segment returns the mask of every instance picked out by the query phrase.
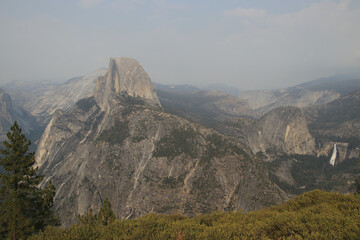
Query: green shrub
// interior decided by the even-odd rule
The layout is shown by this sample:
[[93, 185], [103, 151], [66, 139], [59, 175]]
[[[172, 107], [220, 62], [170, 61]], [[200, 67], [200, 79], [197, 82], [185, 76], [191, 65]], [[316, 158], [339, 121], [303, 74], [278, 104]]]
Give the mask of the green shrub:
[[86, 112], [90, 110], [95, 104], [96, 106], [96, 102], [94, 98], [95, 97], [92, 97], [88, 98], [80, 99], [80, 100], [76, 102], [76, 106], [80, 109]]
[[196, 136], [199, 134], [190, 128], [190, 129], [179, 128], [172, 131], [166, 136], [162, 137], [158, 143], [157, 142], [156, 148], [153, 154], [154, 157], [164, 157], [173, 158], [180, 155], [184, 153], [193, 158], [197, 157], [197, 149]]
[[122, 143], [129, 135], [129, 131], [128, 122], [126, 121], [119, 121], [117, 120], [114, 125], [113, 127], [112, 127], [108, 130], [104, 130], [100, 135], [98, 138], [98, 141], [104, 141], [109, 142], [109, 143], [114, 145], [117, 144], [122, 144]]
[[105, 226], [101, 224], [88, 224], [74, 225], [64, 228], [47, 227], [42, 233], [33, 236], [29, 239], [52, 239], [56, 240], [77, 239], [181, 239], [185, 240], [190, 239], [357, 239], [360, 234], [360, 196], [351, 194], [345, 195], [337, 193], [331, 193], [315, 190], [301, 195], [280, 205], [257, 211], [246, 213], [238, 211], [230, 213], [216, 212], [191, 218], [177, 214], [173, 215], [164, 215], [152, 213], [136, 219], [126, 220], [117, 220]]

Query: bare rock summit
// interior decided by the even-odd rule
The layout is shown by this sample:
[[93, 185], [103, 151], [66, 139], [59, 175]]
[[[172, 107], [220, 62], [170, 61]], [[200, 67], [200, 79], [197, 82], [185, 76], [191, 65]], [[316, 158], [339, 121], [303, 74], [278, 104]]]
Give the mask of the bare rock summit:
[[256, 122], [248, 134], [248, 143], [254, 153], [261, 151], [264, 152], [269, 150], [280, 151], [290, 154], [307, 154], [311, 155], [315, 154], [315, 141], [309, 132], [305, 115], [301, 109], [296, 107], [287, 106], [277, 108], [269, 112]]
[[149, 76], [138, 62], [138, 61], [132, 58], [124, 57], [118, 58], [112, 58], [110, 59], [108, 71], [104, 77], [100, 77], [97, 81], [94, 95], [97, 102], [104, 110], [109, 102], [110, 95], [113, 93], [124, 93], [132, 97], [138, 97], [142, 98], [152, 105], [161, 107], [161, 105], [155, 91]]

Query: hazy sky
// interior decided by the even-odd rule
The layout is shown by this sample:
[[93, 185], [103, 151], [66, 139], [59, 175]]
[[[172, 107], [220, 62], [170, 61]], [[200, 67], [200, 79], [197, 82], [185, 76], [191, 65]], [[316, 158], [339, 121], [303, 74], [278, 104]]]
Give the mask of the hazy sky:
[[346, 73], [360, 70], [360, 0], [231, 0], [104, 0], [0, 0], [0, 84], [14, 80], [66, 80], [73, 77], [85, 74], [102, 67], [107, 67], [110, 57], [130, 56], [137, 59], [155, 82], [173, 84], [185, 84], [224, 83], [243, 89], [276, 88], [289, 86], [306, 81], [339, 73]]

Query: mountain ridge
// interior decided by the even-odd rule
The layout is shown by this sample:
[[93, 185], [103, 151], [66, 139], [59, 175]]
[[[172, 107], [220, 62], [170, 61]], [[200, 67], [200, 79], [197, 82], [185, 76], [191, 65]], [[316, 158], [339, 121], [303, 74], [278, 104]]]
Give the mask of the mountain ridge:
[[[162, 213], [181, 213], [191, 216], [216, 210], [227, 210], [242, 209], [248, 211], [284, 201], [287, 195], [269, 180], [266, 169], [260, 160], [243, 144], [232, 138], [227, 137], [209, 128], [163, 111], [154, 99], [154, 95], [150, 95], [150, 99], [141, 97], [128, 95], [125, 91], [119, 91], [109, 81], [112, 69], [104, 77], [100, 77], [97, 83], [105, 89], [96, 89], [94, 96], [78, 101], [70, 112], [57, 110], [44, 133], [36, 153], [36, 163], [41, 174], [45, 175], [44, 184], [51, 180], [56, 187], [55, 208], [65, 225], [75, 222], [77, 214], [83, 214], [90, 208], [98, 208], [105, 197], [109, 199], [117, 216], [128, 218], [139, 216], [152, 211]], [[107, 97], [102, 97], [99, 93], [104, 93]], [[131, 89], [133, 94], [138, 89]], [[143, 85], [139, 92], [143, 92]]]

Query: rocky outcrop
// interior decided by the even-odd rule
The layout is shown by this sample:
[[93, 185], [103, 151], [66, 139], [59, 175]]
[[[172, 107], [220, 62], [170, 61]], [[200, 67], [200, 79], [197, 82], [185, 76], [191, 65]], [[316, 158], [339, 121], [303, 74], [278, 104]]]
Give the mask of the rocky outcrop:
[[294, 107], [279, 107], [269, 112], [259, 119], [247, 119], [235, 117], [227, 118], [224, 124], [220, 124], [222, 133], [239, 138], [250, 147], [268, 166], [271, 179], [288, 194], [297, 194], [314, 189], [324, 189], [348, 193], [354, 191], [354, 180], [359, 173], [357, 162], [360, 151], [360, 119], [360, 101], [360, 90], [358, 90], [326, 104], [302, 109]]
[[83, 76], [73, 78], [62, 84], [58, 85], [51, 84], [47, 85], [42, 85], [32, 88], [30, 86], [26, 86], [26, 88], [10, 86], [11, 90], [9, 90], [11, 95], [16, 103], [36, 117], [37, 121], [46, 126], [46, 125], [50, 120], [55, 111], [59, 109], [69, 111], [75, 104], [78, 100], [92, 94], [95, 87], [95, 83], [98, 78], [106, 73], [106, 69], [99, 69]]
[[253, 124], [248, 133], [248, 142], [250, 147], [254, 153], [261, 151], [263, 152], [270, 151], [274, 152], [279, 151], [289, 154], [315, 154], [315, 140], [309, 133], [305, 116], [300, 108], [294, 107], [279, 107], [269, 112]]
[[15, 117], [14, 108], [11, 99], [9, 95], [5, 93], [3, 89], [0, 89], [0, 122], [0, 127], [1, 135], [5, 135], [6, 131], [8, 131], [13, 122], [13, 118]]
[[30, 114], [24, 110], [14, 104], [13, 103], [10, 95], [6, 93], [3, 89], [0, 89], [0, 141], [7, 140], [6, 135], [7, 132], [10, 131], [10, 127], [13, 125], [14, 121], [17, 121], [23, 132], [29, 137], [30, 134], [38, 128], [40, 124], [36, 122], [35, 118]]
[[308, 108], [305, 109], [306, 116], [308, 120], [310, 132], [316, 139], [319, 145], [318, 156], [330, 156], [334, 147], [334, 144], [337, 144], [338, 152], [335, 163], [335, 165], [342, 162], [347, 159], [353, 158], [357, 158], [360, 152], [360, 89], [359, 89], [325, 105]]
[[139, 97], [145, 99], [149, 103], [157, 106], [161, 106], [153, 86], [151, 82], [150, 78], [139, 63], [135, 59], [124, 57], [119, 58], [111, 58], [108, 71], [105, 76], [98, 79], [96, 84], [95, 95], [96, 100], [101, 107], [105, 108], [108, 101], [109, 96], [113, 93], [125, 93], [129, 96], [134, 97]]
[[[234, 139], [226, 137], [213, 130], [163, 111], [158, 103], [156, 95], [152, 93], [152, 85], [136, 61], [130, 59], [112, 60], [108, 74], [98, 80], [95, 96], [78, 101], [71, 112], [57, 111], [44, 132], [36, 154], [36, 163], [45, 178], [44, 184], [51, 180], [56, 187], [55, 206], [56, 211], [65, 225], [76, 221], [77, 214], [84, 214], [89, 208], [98, 209], [104, 198], [108, 198], [117, 217], [133, 218], [152, 211], [160, 213], [181, 213], [191, 216], [216, 210], [229, 210], [242, 209], [247, 211], [282, 202], [285, 198], [284, 193], [270, 181], [266, 169], [261, 160], [254, 156], [248, 148]], [[140, 77], [139, 81], [145, 85], [138, 83], [136, 76]]]
[[337, 165], [343, 162], [348, 159], [354, 158], [358, 158], [360, 151], [360, 146], [355, 147], [346, 142], [339, 142], [327, 141], [319, 150], [318, 148], [317, 155], [319, 157], [324, 156], [328, 157], [330, 162], [331, 157], [332, 159], [333, 157], [334, 150], [336, 147], [336, 155], [334, 155], [334, 159], [333, 161], [334, 165]]

